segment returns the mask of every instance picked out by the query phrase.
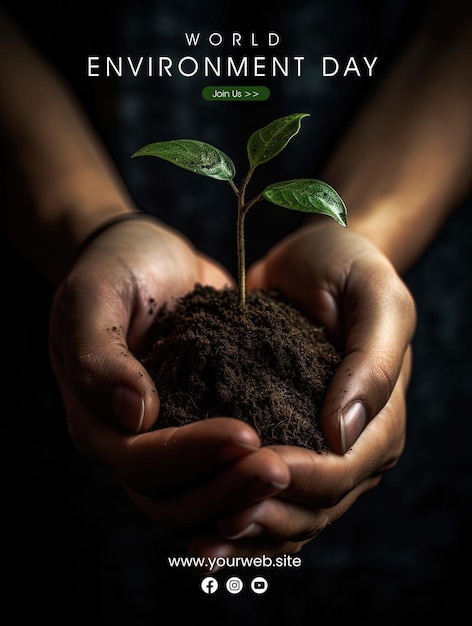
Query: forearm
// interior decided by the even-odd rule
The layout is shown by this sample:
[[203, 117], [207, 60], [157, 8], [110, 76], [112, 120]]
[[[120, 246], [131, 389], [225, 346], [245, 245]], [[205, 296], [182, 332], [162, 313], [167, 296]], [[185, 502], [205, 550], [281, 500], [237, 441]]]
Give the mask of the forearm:
[[[348, 227], [369, 237], [391, 260], [399, 272], [404, 272], [415, 262], [432, 239], [449, 213], [455, 208], [470, 187], [472, 147], [472, 103], [470, 69], [472, 33], [469, 20], [457, 16], [453, 24], [441, 23], [429, 24], [408, 48], [390, 75], [358, 118], [329, 163], [322, 177], [342, 195], [348, 209]], [[447, 18], [439, 15], [439, 21]]]
[[58, 77], [0, 16], [2, 34], [0, 41], [0, 91], [0, 112], [2, 139], [6, 171], [7, 205], [6, 227], [10, 236], [19, 249], [26, 253], [39, 271], [57, 281], [70, 265], [78, 246], [89, 233], [108, 217], [122, 212], [134, 210], [133, 204], [122, 184], [111, 162], [82, 112]]

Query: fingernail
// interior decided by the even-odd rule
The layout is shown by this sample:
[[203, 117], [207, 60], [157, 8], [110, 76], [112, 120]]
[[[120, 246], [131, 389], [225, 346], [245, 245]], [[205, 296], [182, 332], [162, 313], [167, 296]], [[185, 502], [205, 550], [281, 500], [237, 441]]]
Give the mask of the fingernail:
[[355, 402], [346, 409], [340, 417], [340, 426], [341, 446], [343, 454], [353, 445], [363, 430], [367, 420], [367, 414], [364, 405], [360, 402]]
[[226, 536], [227, 539], [234, 540], [253, 538], [259, 536], [264, 532], [264, 527], [257, 523], [252, 523], [238, 533], [230, 536]]
[[133, 432], [140, 432], [144, 417], [144, 399], [137, 391], [130, 387], [125, 385], [117, 385], [113, 391], [112, 402], [113, 409], [118, 420], [129, 430]]

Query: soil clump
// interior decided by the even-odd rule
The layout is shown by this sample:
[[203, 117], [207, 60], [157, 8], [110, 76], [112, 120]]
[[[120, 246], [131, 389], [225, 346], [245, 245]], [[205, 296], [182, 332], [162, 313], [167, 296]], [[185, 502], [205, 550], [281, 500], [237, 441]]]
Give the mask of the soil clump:
[[195, 285], [195, 290], [158, 310], [149, 338], [149, 343], [141, 360], [155, 382], [159, 392], [161, 405], [157, 428], [189, 424], [194, 421], [219, 416], [235, 417], [251, 425], [259, 435], [263, 445], [283, 444], [299, 446], [320, 452], [328, 450], [317, 421], [322, 400], [328, 384], [342, 358], [322, 328], [316, 325], [293, 306], [279, 292], [260, 290], [248, 292], [246, 306], [240, 307], [236, 289], [217, 290], [209, 286]]

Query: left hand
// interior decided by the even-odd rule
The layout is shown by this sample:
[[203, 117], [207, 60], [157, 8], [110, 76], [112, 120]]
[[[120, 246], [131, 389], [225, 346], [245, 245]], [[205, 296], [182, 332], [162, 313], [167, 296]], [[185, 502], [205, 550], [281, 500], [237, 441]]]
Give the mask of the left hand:
[[190, 547], [191, 554], [213, 556], [295, 553], [329, 524], [343, 515], [361, 494], [377, 485], [383, 473], [395, 465], [404, 449], [406, 424], [406, 395], [411, 369], [411, 341], [416, 321], [416, 311], [412, 297], [390, 262], [368, 239], [333, 224], [314, 223], [299, 230], [281, 242], [248, 272], [248, 288], [278, 288], [317, 323], [323, 325], [342, 352], [343, 359], [328, 388], [321, 411], [320, 426], [331, 449], [329, 453], [319, 454], [306, 449], [289, 446], [273, 446], [289, 468], [291, 484], [276, 497], [269, 498], [241, 512], [220, 517], [218, 527], [221, 535], [197, 536]]
[[220, 288], [232, 281], [230, 275], [213, 260], [197, 251], [182, 235], [150, 217], [142, 217], [117, 223], [105, 230], [84, 249], [56, 291], [52, 304], [49, 335], [51, 362], [62, 397], [71, 440], [80, 452], [105, 467], [126, 492], [134, 503], [162, 527], [185, 530], [200, 526], [224, 512], [241, 510], [268, 496], [273, 496], [288, 484], [289, 473], [282, 458], [272, 450], [260, 447], [260, 441], [253, 428], [239, 420], [222, 417], [171, 428], [153, 429], [160, 409], [159, 381], [155, 384], [138, 358], [154, 316], [155, 308], [191, 290], [197, 282]]

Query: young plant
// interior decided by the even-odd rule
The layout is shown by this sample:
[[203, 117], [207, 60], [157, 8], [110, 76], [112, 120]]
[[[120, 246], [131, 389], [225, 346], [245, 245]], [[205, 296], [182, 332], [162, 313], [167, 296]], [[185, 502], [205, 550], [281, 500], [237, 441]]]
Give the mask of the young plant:
[[246, 190], [256, 168], [272, 159], [282, 151], [288, 143], [300, 130], [301, 120], [310, 114], [304, 113], [296, 113], [275, 120], [252, 134], [247, 143], [247, 153], [249, 161], [249, 169], [238, 188], [234, 181], [235, 169], [233, 161], [221, 150], [205, 142], [189, 139], [172, 140], [147, 144], [131, 156], [155, 156], [173, 163], [182, 168], [213, 179], [227, 181], [237, 196], [237, 243], [239, 304], [244, 307], [246, 300], [245, 253], [245, 237], [244, 228], [245, 218], [250, 208], [258, 201], [263, 198], [276, 205], [298, 211], [328, 215], [341, 225], [346, 226], [346, 208], [342, 199], [330, 185], [317, 179], [296, 179], [274, 183], [268, 186], [250, 200], [246, 202]]

